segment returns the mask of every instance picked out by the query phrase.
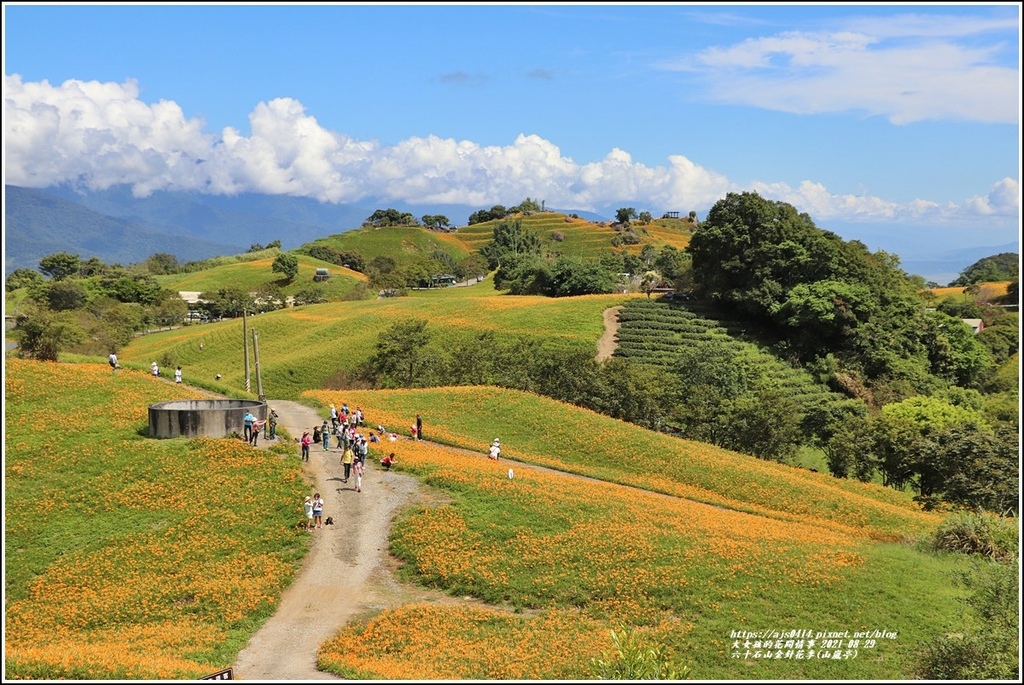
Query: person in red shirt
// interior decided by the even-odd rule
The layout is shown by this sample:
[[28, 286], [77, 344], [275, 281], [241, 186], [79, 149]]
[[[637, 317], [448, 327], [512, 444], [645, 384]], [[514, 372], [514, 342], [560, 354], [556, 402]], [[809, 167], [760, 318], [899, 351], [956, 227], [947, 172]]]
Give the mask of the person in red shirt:
[[304, 431], [300, 441], [301, 447], [301, 461], [309, 461], [310, 446], [312, 442], [312, 439], [308, 431]]

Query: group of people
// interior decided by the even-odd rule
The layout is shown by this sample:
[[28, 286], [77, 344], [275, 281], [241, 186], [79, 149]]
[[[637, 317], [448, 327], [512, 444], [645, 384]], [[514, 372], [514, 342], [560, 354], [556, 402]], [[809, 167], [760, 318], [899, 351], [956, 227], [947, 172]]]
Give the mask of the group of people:
[[[115, 374], [121, 367], [120, 367], [118, 358], [115, 352], [111, 352], [108, 357], [108, 363], [112, 369]], [[180, 365], [176, 367], [174, 374], [174, 380], [176, 384], [182, 384], [182, 368]], [[150, 372], [154, 377], [160, 377], [159, 364], [155, 361], [151, 363]]]
[[323, 528], [323, 515], [324, 501], [318, 492], [311, 497], [306, 496], [304, 502], [304, 511], [306, 518], [306, 530], [309, 531], [315, 528]]

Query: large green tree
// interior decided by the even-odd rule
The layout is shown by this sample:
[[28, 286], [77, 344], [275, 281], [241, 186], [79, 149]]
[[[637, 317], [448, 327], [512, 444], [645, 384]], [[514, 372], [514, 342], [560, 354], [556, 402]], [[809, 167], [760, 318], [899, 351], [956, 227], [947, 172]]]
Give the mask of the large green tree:
[[539, 236], [531, 229], [523, 225], [521, 220], [512, 220], [502, 221], [496, 224], [492, 232], [492, 240], [483, 247], [480, 252], [487, 259], [489, 268], [494, 269], [508, 256], [517, 256], [529, 254], [536, 255], [541, 254], [541, 242]]
[[425, 361], [428, 357], [426, 348], [431, 338], [431, 334], [427, 329], [428, 321], [421, 319], [397, 322], [380, 334], [375, 346], [375, 352], [366, 365], [377, 378], [389, 387], [415, 387], [420, 376], [424, 373]]
[[297, 276], [299, 269], [298, 259], [294, 255], [287, 253], [280, 253], [274, 260], [272, 267], [272, 272], [282, 274], [286, 280], [291, 281]]
[[71, 276], [78, 274], [81, 261], [78, 255], [65, 252], [59, 252], [43, 257], [39, 263], [39, 270], [44, 274], [51, 278], [55, 281], [59, 281]]

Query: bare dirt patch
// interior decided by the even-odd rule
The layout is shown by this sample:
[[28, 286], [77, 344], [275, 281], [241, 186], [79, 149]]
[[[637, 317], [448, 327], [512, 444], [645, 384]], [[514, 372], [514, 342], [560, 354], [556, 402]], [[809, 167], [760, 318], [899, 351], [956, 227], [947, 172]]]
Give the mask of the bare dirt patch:
[[618, 316], [621, 306], [617, 306], [606, 309], [603, 314], [604, 326], [604, 332], [597, 345], [596, 361], [601, 362], [611, 357], [616, 348], [616, 342], [615, 337], [617, 333], [619, 325]]

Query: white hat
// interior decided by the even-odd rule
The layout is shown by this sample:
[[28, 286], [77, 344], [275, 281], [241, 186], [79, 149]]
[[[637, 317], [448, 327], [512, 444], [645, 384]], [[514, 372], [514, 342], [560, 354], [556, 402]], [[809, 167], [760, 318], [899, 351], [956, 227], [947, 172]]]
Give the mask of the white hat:
[[501, 441], [497, 438], [495, 438], [493, 442], [493, 444], [499, 444], [500, 442]]

